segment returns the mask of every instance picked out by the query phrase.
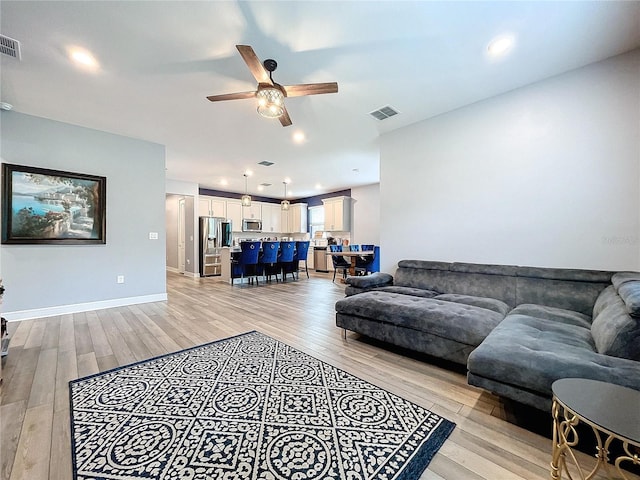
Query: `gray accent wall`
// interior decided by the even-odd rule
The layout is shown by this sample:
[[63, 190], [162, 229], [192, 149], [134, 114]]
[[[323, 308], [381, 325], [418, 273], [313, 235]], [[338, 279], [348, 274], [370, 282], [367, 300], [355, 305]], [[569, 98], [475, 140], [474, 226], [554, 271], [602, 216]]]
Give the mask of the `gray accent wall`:
[[[19, 113], [2, 111], [0, 157], [2, 162], [103, 176], [107, 178], [106, 245], [2, 245], [0, 252], [3, 280], [6, 287], [2, 311], [11, 320], [11, 313], [30, 311], [47, 312], [81, 311], [84, 303], [88, 308], [140, 302], [166, 298], [165, 245], [165, 146]], [[125, 275], [125, 283], [117, 284], [117, 275]], [[150, 240], [150, 232], [158, 232], [158, 240]]]

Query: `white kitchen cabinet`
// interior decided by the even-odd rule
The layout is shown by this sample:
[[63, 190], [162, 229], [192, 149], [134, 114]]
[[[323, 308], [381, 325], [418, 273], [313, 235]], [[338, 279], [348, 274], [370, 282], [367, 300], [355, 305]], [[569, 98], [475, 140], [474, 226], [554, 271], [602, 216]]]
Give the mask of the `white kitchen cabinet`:
[[331, 232], [338, 231], [350, 231], [351, 203], [351, 198], [342, 196], [327, 199], [323, 199], [325, 220], [324, 223], [324, 229]]
[[281, 233], [289, 233], [291, 232], [290, 227], [290, 210], [286, 211], [281, 210]]
[[207, 216], [220, 217], [227, 218], [226, 209], [226, 204], [225, 200], [220, 198], [207, 196], [199, 196], [198, 203], [198, 210], [199, 216]]
[[262, 232], [267, 233], [278, 233], [283, 232], [282, 227], [282, 213], [280, 204], [264, 203], [262, 205]]
[[307, 217], [308, 209], [306, 203], [298, 203], [294, 204], [291, 204], [288, 213], [288, 228], [287, 232], [294, 233], [307, 233], [308, 229], [307, 223]]
[[243, 218], [247, 219], [262, 220], [262, 204], [258, 202], [252, 202], [249, 207], [243, 206], [242, 211]]
[[227, 219], [231, 220], [232, 224], [232, 228], [234, 232], [238, 232], [242, 231], [243, 208], [241, 202], [238, 200], [226, 200], [226, 207]]

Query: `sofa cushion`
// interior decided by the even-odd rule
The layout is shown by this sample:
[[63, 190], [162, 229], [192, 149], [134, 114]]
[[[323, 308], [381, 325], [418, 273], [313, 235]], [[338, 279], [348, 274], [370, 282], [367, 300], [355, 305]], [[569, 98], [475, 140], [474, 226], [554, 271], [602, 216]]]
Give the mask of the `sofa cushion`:
[[468, 361], [468, 370], [474, 375], [486, 378], [551, 397], [551, 384], [559, 378], [576, 377], [587, 378], [615, 383], [632, 387], [638, 384], [637, 380], [640, 376], [640, 363], [629, 360], [624, 360], [597, 353], [589, 330], [578, 326], [565, 324], [518, 314], [509, 314], [470, 355]]
[[640, 320], [628, 314], [628, 306], [612, 287], [603, 292], [594, 306], [594, 312], [598, 312], [593, 320], [591, 331], [598, 352], [602, 354], [640, 361]]
[[417, 288], [400, 286], [391, 285], [377, 288], [376, 290], [391, 293], [395, 293], [414, 296], [418, 297], [431, 298], [440, 294], [436, 291]]
[[640, 272], [618, 272], [612, 275], [611, 282], [616, 290], [624, 283], [630, 281], [636, 281], [640, 280]]
[[377, 289], [339, 300], [336, 304], [336, 312], [345, 315], [350, 315], [370, 319], [404, 328], [427, 332], [440, 337], [454, 340], [467, 345], [478, 345], [504, 317], [502, 314], [479, 307], [434, 299], [381, 291]]
[[624, 302], [628, 313], [634, 317], [640, 317], [640, 281], [628, 281], [623, 283], [617, 288], [617, 292]]
[[574, 325], [589, 329], [591, 326], [591, 317], [581, 313], [559, 308], [533, 304], [522, 304], [511, 311], [511, 314], [519, 314], [542, 319], [550, 320], [570, 325]]
[[512, 307], [516, 305], [516, 292], [513, 274], [516, 267], [508, 266], [461, 263], [453, 263], [412, 260], [400, 260], [394, 276], [394, 285], [437, 291], [441, 293], [450, 293], [499, 299]]
[[503, 315], [506, 315], [511, 309], [507, 304], [499, 300], [491, 298], [456, 294], [442, 294], [435, 297], [438, 300], [448, 301], [470, 305], [494, 311]]
[[593, 309], [592, 318], [595, 319], [599, 314], [603, 310], [610, 305], [621, 300], [617, 293], [617, 291], [613, 285], [610, 285], [601, 292], [597, 298]]
[[389, 274], [381, 272], [376, 272], [372, 274], [364, 276], [350, 276], [344, 281], [349, 285], [362, 289], [378, 287], [384, 285], [391, 285], [393, 282], [393, 277]]

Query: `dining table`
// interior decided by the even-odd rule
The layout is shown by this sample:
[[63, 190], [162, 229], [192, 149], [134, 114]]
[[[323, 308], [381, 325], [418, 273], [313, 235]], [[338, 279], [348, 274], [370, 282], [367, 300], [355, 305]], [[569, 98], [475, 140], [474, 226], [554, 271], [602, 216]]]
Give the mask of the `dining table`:
[[328, 256], [341, 256], [349, 259], [350, 264], [349, 271], [349, 275], [354, 276], [356, 273], [356, 266], [357, 258], [359, 257], [374, 256], [374, 250], [367, 250], [365, 251], [343, 251], [337, 252], [327, 251], [326, 254]]

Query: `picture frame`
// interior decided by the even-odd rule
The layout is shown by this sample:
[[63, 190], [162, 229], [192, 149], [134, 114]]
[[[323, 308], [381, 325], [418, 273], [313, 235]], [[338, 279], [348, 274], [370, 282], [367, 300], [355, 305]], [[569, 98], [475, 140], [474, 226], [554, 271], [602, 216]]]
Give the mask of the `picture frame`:
[[56, 244], [60, 245], [91, 244], [106, 244], [106, 177], [5, 163], [2, 168], [2, 244]]

